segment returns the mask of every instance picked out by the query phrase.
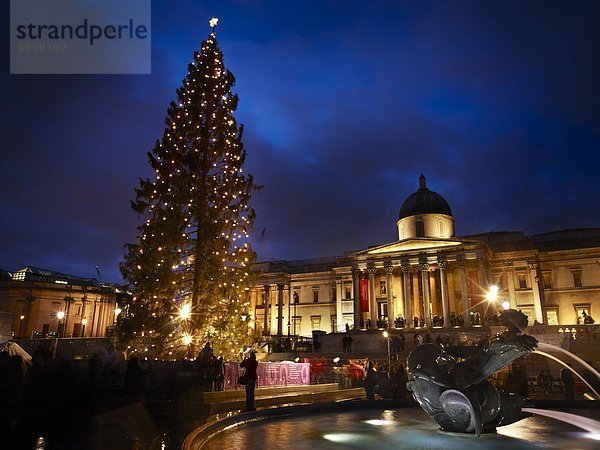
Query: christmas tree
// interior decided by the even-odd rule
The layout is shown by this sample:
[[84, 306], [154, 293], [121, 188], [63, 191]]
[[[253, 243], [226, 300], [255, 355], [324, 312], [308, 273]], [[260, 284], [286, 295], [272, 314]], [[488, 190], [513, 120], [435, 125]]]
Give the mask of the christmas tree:
[[212, 31], [188, 66], [188, 72], [176, 94], [177, 100], [170, 103], [165, 121], [166, 125], [162, 138], [147, 155], [155, 174], [154, 179], [141, 179], [132, 208], [146, 220], [139, 227], [139, 243], [126, 244], [127, 252], [120, 268], [124, 277], [130, 284], [134, 294], [119, 317], [117, 330], [123, 340], [146, 336], [155, 337], [156, 350], [165, 357], [195, 354], [194, 348], [210, 340], [217, 353], [229, 358], [236, 356], [247, 342], [247, 289], [250, 270], [254, 255], [247, 239], [256, 214], [247, 204], [255, 187], [252, 176], [242, 172], [246, 154], [242, 141], [242, 128], [233, 116], [239, 99], [231, 90], [235, 81], [231, 72], [225, 68], [215, 34], [216, 18], [210, 21]]

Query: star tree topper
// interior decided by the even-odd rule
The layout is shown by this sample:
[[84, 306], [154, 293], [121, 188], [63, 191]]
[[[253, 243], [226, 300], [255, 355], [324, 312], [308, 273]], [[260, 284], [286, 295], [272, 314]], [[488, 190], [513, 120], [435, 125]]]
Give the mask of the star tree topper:
[[209, 25], [214, 29], [217, 26], [219, 18], [214, 17], [209, 21]]

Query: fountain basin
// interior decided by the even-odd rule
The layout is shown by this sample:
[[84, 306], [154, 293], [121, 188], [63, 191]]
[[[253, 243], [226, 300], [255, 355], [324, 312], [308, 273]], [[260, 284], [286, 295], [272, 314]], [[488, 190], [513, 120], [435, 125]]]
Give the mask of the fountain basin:
[[[541, 448], [593, 450], [600, 447], [600, 437], [568, 424], [546, 417], [534, 416], [513, 424], [498, 428], [498, 433], [483, 434], [478, 438], [472, 434], [444, 432], [421, 408], [395, 402], [363, 402], [327, 405], [315, 405], [281, 408], [230, 417], [220, 423], [214, 423], [189, 435], [184, 445], [185, 450], [198, 450], [234, 448], [238, 450], [262, 448], [295, 450], [357, 448], [364, 450], [387, 448], [392, 449], [427, 449], [472, 450], [491, 449], [532, 450]], [[572, 410], [570, 412], [584, 417], [600, 420], [600, 409]]]

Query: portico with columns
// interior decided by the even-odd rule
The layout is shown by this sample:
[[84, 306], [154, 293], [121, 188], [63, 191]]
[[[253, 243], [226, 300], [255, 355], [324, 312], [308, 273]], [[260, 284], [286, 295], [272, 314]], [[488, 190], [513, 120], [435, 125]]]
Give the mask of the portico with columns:
[[[256, 264], [253, 269], [258, 275], [258, 282], [249, 289], [251, 328], [261, 336], [311, 336], [313, 331], [343, 332], [347, 329], [369, 328], [440, 328], [477, 326], [501, 310], [503, 304], [524, 311], [532, 325], [535, 321], [552, 325], [575, 322], [583, 311], [599, 310], [600, 276], [597, 262], [600, 258], [600, 229], [566, 230], [538, 235], [526, 236], [521, 232], [493, 232], [467, 236], [456, 236], [451, 208], [442, 196], [428, 188], [425, 177], [421, 174], [418, 190], [407, 197], [400, 208], [397, 223], [398, 240], [340, 256], [307, 260], [273, 261]], [[498, 287], [498, 301], [488, 302], [486, 295], [493, 284]]]

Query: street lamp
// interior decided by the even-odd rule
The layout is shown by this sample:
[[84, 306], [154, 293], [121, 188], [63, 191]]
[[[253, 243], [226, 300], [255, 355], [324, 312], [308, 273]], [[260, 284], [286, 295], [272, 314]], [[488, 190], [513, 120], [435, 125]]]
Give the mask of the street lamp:
[[87, 318], [84, 317], [81, 321], [82, 327], [81, 333], [81, 337], [85, 337], [85, 326], [86, 326], [88, 322]]
[[63, 333], [62, 326], [62, 320], [66, 314], [62, 310], [57, 312], [58, 324], [58, 337], [61, 337]]
[[491, 303], [496, 301], [498, 296], [499, 288], [497, 285], [491, 285], [486, 295], [486, 299]]
[[21, 315], [20, 317], [20, 321], [18, 337], [22, 337], [22, 330], [23, 320], [25, 317], [25, 315]]
[[387, 346], [388, 364], [388, 374], [391, 366], [391, 361], [390, 342], [389, 335], [388, 331], [383, 331], [383, 335], [387, 342]]

